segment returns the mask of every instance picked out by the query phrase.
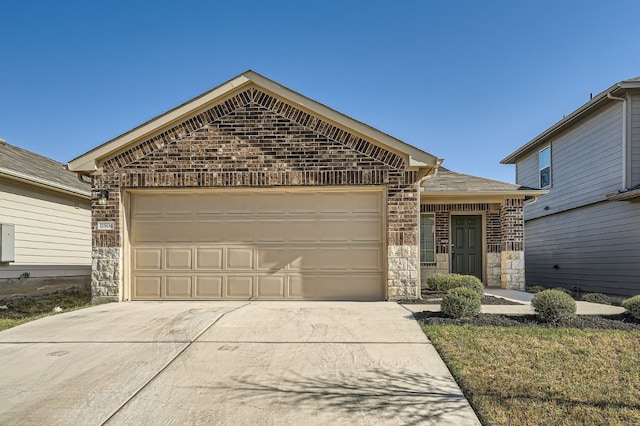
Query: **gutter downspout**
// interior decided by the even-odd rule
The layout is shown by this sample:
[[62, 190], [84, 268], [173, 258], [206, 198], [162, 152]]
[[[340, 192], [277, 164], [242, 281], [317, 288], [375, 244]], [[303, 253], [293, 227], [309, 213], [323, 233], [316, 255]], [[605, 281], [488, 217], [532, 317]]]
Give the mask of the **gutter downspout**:
[[627, 99], [619, 97], [612, 96], [611, 93], [607, 93], [607, 97], [612, 100], [622, 101], [622, 126], [623, 130], [622, 139], [622, 186], [621, 190], [624, 191], [627, 189]]

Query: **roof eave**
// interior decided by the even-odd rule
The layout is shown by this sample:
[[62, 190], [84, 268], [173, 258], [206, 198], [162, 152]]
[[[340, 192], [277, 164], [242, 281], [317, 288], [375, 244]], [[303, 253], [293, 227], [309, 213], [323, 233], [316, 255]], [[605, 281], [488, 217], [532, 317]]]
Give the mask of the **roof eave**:
[[68, 162], [68, 170], [78, 173], [92, 173], [100, 167], [99, 159], [107, 156], [113, 152], [121, 149], [156, 133], [161, 129], [169, 127], [190, 115], [196, 110], [203, 108], [208, 104], [250, 83], [244, 73], [233, 79], [154, 118], [119, 136]]
[[608, 94], [614, 95], [627, 90], [640, 88], [640, 82], [636, 81], [624, 81], [615, 84], [608, 89], [598, 94], [589, 101], [561, 120], [556, 123], [527, 143], [500, 161], [501, 164], [515, 164], [519, 157], [533, 149], [537, 146], [545, 143], [548, 139], [569, 127], [577, 121], [585, 116], [590, 114], [595, 110], [608, 103], [614, 101], [608, 98]]
[[631, 190], [627, 191], [614, 193], [606, 195], [607, 199], [613, 201], [629, 201], [634, 200], [640, 198], [640, 189]]
[[101, 167], [100, 160], [106, 158], [114, 153], [143, 140], [168, 128], [185, 118], [196, 113], [252, 84], [281, 98], [312, 114], [320, 117], [343, 129], [383, 146], [404, 158], [407, 168], [438, 166], [438, 158], [376, 129], [282, 86], [275, 82], [252, 71], [248, 71], [231, 80], [163, 114], [152, 119], [128, 132], [113, 139], [70, 161], [68, 165], [69, 170], [82, 174], [91, 174]]
[[536, 198], [545, 195], [550, 191], [546, 190], [515, 190], [493, 191], [430, 191], [421, 186], [421, 195], [427, 195], [435, 198], [440, 197], [453, 197], [476, 196], [504, 196], [509, 197], [514, 196], [518, 198]]
[[50, 190], [88, 199], [92, 198], [90, 190], [83, 191], [43, 179], [38, 178], [0, 167], [0, 175], [10, 179]]

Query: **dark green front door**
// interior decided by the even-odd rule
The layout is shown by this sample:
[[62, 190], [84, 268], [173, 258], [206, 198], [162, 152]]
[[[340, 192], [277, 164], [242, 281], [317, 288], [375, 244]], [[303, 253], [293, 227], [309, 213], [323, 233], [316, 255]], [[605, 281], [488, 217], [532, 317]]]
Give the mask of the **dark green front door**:
[[451, 252], [452, 272], [455, 273], [475, 276], [482, 280], [482, 216], [452, 216], [452, 243]]

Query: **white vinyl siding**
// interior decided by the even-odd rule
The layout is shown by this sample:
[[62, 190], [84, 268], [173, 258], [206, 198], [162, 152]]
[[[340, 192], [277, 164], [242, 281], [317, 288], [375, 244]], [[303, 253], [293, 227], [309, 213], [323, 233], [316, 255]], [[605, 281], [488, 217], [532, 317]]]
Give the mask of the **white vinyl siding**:
[[422, 213], [420, 216], [420, 263], [431, 263], [435, 262], [435, 215], [432, 213]]
[[16, 184], [12, 181], [0, 180], [0, 223], [7, 223], [15, 225], [15, 261], [10, 266], [27, 265], [91, 265], [91, 216], [89, 200], [69, 196]]

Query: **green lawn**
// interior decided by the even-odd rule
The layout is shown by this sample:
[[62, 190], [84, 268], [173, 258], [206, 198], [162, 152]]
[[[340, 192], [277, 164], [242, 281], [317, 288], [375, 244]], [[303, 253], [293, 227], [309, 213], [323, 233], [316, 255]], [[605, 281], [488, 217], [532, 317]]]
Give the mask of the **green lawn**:
[[482, 421], [486, 425], [623, 425], [640, 424], [640, 332], [631, 332], [604, 330], [583, 330], [563, 328], [552, 329], [539, 327], [490, 327], [441, 325], [422, 327], [448, 366]]

